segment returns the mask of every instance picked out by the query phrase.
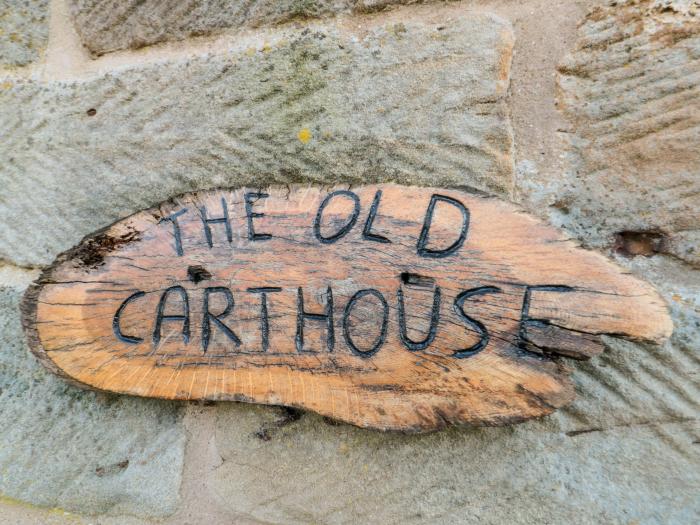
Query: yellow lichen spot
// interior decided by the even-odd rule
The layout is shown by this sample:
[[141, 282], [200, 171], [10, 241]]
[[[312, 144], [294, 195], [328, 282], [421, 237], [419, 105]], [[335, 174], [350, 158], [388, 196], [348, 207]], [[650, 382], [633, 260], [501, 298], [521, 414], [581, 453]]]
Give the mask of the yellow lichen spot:
[[5, 496], [0, 495], [0, 505], [4, 505], [10, 507], [16, 507], [28, 509], [34, 509], [38, 511], [45, 512], [49, 515], [58, 514], [67, 519], [68, 521], [76, 523], [82, 523], [77, 519], [78, 517], [70, 512], [58, 507], [55, 507], [47, 509], [42, 508], [26, 502]]
[[0, 86], [3, 89], [8, 89], [12, 88], [13, 84], [11, 81], [4, 81]]
[[272, 49], [272, 48], [269, 43], [264, 43], [262, 47], [262, 51], [263, 53], [267, 53], [271, 51]]
[[252, 47], [250, 47], [246, 49], [245, 53], [247, 56], [251, 56], [255, 55], [256, 51], [256, 49]]
[[298, 132], [297, 136], [300, 141], [304, 144], [306, 144], [311, 140], [312, 136], [311, 130], [307, 128], [303, 128]]

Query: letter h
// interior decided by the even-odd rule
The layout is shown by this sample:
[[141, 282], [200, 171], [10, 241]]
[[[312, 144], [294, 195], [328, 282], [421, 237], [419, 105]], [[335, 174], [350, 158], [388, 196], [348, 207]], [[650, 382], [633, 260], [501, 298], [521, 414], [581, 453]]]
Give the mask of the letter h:
[[329, 352], [333, 352], [335, 339], [333, 315], [333, 297], [330, 285], [327, 289], [327, 301], [325, 309], [325, 314], [309, 313], [304, 310], [304, 302], [303, 291], [301, 287], [298, 288], [297, 305], [297, 326], [295, 342], [297, 352], [304, 352], [304, 325], [306, 319], [320, 321], [325, 321], [327, 326], [326, 333], [326, 345]]
[[213, 218], [207, 218], [207, 211], [205, 206], [203, 205], [199, 208], [200, 214], [204, 229], [205, 236], [209, 247], [213, 248], [212, 235], [210, 225], [213, 224], [225, 224], [226, 232], [228, 242], [232, 243], [232, 229], [230, 224], [227, 204], [224, 198], [222, 196], [221, 201], [223, 212], [223, 217]]

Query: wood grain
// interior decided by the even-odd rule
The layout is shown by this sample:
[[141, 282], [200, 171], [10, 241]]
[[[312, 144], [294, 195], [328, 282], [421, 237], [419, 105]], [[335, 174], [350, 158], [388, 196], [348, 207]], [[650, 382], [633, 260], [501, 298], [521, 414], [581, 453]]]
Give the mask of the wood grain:
[[59, 256], [26, 293], [22, 317], [32, 351], [52, 370], [80, 386], [127, 394], [170, 399], [231, 400], [299, 407], [360, 426], [386, 430], [426, 431], [451, 423], [506, 424], [549, 413], [574, 399], [568, 367], [559, 356], [586, 359], [602, 351], [601, 334], [661, 343], [673, 328], [664, 302], [649, 285], [630, 276], [597, 253], [582, 250], [556, 230], [506, 203], [453, 190], [380, 185], [352, 189], [307, 187], [207, 191], [188, 194], [128, 217], [83, 240], [77, 247]]

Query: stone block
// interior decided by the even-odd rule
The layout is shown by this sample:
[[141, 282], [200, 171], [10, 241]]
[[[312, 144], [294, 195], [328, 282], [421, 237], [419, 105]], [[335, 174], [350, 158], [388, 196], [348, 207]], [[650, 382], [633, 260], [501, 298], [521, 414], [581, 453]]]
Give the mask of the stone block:
[[19, 304], [22, 293], [35, 274], [0, 265], [0, 423], [0, 498], [11, 498], [44, 507], [56, 507], [88, 514], [128, 514], [145, 517], [167, 516], [176, 510], [182, 473], [185, 437], [179, 405], [155, 400], [145, 400], [82, 390], [69, 385], [43, 368], [26, 347], [20, 323]]
[[0, 129], [5, 138], [0, 144], [2, 192], [0, 199], [0, 257], [24, 265], [48, 264], [57, 254], [78, 242], [81, 237], [119, 218], [189, 190], [242, 185], [264, 186], [297, 182], [324, 184], [393, 181], [402, 183], [470, 187], [508, 196], [513, 183], [513, 140], [506, 103], [513, 38], [510, 24], [490, 14], [474, 14], [439, 24], [406, 24], [402, 33], [379, 25], [365, 35], [341, 34], [334, 30], [290, 30], [261, 49], [235, 49], [228, 53], [177, 58], [117, 70], [81, 82], [0, 81]]
[[273, 409], [229, 405], [220, 409], [216, 439], [222, 462], [206, 482], [224, 509], [250, 522], [300, 524], [309, 523], [341, 524], [345, 523], [518, 524], [547, 523], [691, 523], [699, 510], [696, 494], [700, 483], [693, 440], [697, 440], [698, 421], [674, 422], [592, 430], [578, 434], [561, 431], [556, 418], [509, 428], [453, 429], [423, 436], [382, 434], [343, 425], [334, 427], [309, 414], [280, 428], [278, 422], [286, 418]]
[[591, 10], [580, 26], [576, 48], [559, 67], [559, 106], [571, 124], [568, 130], [570, 170], [553, 188], [554, 220], [564, 225], [577, 237], [594, 246], [611, 246], [621, 236], [648, 234], [659, 241], [643, 249], [651, 253], [669, 253], [696, 266], [700, 265], [700, 152], [700, 49], [700, 11], [696, 3], [679, 0], [608, 2]]
[[229, 28], [255, 27], [280, 24], [286, 22], [340, 14], [375, 11], [397, 4], [414, 3], [418, 0], [248, 0], [244, 1], [222, 0], [196, 0], [185, 3], [175, 0], [69, 0], [76, 27], [86, 48], [95, 56], [122, 49], [136, 48], [162, 42], [183, 40], [189, 37], [213, 34]]
[[24, 66], [37, 60], [42, 54], [48, 42], [49, 0], [0, 0], [0, 67]]

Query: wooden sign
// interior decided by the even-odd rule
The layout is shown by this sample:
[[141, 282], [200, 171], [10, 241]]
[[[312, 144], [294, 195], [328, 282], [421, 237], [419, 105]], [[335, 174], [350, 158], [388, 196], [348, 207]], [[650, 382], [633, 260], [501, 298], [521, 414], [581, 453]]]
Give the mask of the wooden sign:
[[601, 333], [660, 343], [673, 329], [663, 301], [651, 287], [627, 274], [599, 254], [582, 250], [557, 231], [506, 203], [453, 190], [382, 185], [350, 189], [292, 188], [221, 190], [188, 194], [122, 220], [84, 239], [77, 247], [61, 255], [26, 294], [23, 306], [24, 324], [32, 351], [53, 371], [82, 386], [113, 392], [170, 399], [230, 400], [300, 407], [363, 427], [417, 431], [435, 429], [449, 423], [506, 424], [549, 413], [574, 399], [574, 389], [562, 356], [584, 360], [602, 351]]

